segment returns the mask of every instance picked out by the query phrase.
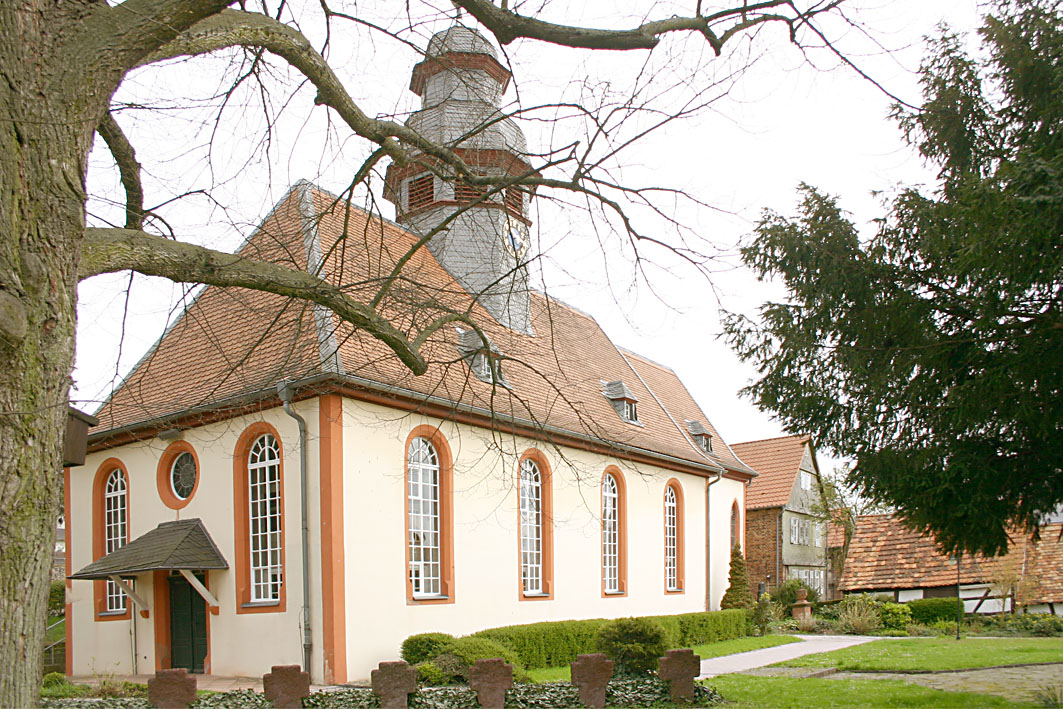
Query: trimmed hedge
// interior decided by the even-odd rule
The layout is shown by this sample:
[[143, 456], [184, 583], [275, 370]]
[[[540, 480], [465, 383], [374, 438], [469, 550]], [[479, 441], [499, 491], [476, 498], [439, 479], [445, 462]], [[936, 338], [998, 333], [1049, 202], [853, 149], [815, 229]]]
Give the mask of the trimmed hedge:
[[946, 597], [942, 598], [933, 598], [915, 599], [906, 603], [911, 612], [913, 621], [925, 625], [931, 625], [939, 620], [950, 621], [956, 621], [959, 599], [956, 597]]
[[403, 641], [400, 654], [403, 660], [412, 665], [428, 660], [440, 654], [445, 646], [455, 639], [452, 635], [439, 632], [428, 632], [409, 636]]
[[[596, 652], [596, 640], [599, 629], [609, 621], [602, 619], [591, 619], [537, 623], [488, 629], [472, 635], [493, 640], [514, 650], [528, 669], [563, 666], [575, 660], [578, 655]], [[668, 647], [685, 647], [748, 635], [750, 612], [743, 609], [728, 610], [665, 616], [649, 616], [666, 630]]]

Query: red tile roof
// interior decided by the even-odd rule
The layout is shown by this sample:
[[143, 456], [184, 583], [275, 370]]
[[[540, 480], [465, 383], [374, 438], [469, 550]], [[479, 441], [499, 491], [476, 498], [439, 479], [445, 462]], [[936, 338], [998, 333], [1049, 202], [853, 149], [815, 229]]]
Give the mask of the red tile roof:
[[757, 509], [783, 506], [789, 501], [810, 437], [802, 434], [736, 444], [731, 447], [739, 459], [759, 474], [746, 490], [746, 509]]
[[[850, 544], [840, 588], [845, 591], [921, 588], [953, 585], [957, 583], [956, 564], [938, 550], [933, 540], [907, 529], [897, 517], [886, 514], [858, 516], [855, 532]], [[1038, 582], [1025, 601], [1029, 603], [1063, 602], [1063, 541], [1060, 537], [1063, 523], [1042, 526], [1039, 542], [1017, 533], [1007, 555], [1000, 557], [962, 557], [959, 582], [966, 584], [993, 582], [1008, 573], [1019, 571], [1025, 576]]]
[[[415, 377], [382, 342], [305, 302], [250, 290], [206, 287], [100, 409], [92, 442], [115, 440], [116, 430], [129, 431], [193, 410], [208, 411], [252, 397], [269, 397], [277, 380], [325, 377], [353, 386], [375, 388], [480, 412], [541, 429], [570, 433], [700, 466], [723, 467], [744, 475], [752, 474], [724, 445], [712, 457], [704, 455], [686, 431], [686, 419], [698, 420], [720, 440], [705, 415], [672, 370], [616, 347], [591, 316], [542, 294], [532, 292], [533, 337], [498, 325], [447, 273], [424, 247], [411, 257], [379, 307], [384, 316], [412, 337], [444, 312], [468, 312], [503, 355], [502, 370], [510, 388], [495, 387], [472, 376], [458, 349], [454, 325], [440, 327], [422, 348], [430, 369]], [[325, 277], [362, 303], [371, 300], [401, 257], [415, 244], [417, 238], [399, 226], [366, 215], [307, 183], [299, 183], [247, 240], [240, 253], [305, 269], [308, 260], [304, 241], [319, 240]], [[622, 380], [638, 399], [639, 426], [622, 421], [602, 392], [602, 381]], [[329, 355], [338, 349], [339, 368]]]

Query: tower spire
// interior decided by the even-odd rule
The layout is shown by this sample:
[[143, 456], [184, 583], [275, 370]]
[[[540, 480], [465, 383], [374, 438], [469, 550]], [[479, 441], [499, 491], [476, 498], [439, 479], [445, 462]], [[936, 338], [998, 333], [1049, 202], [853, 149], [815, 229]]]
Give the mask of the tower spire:
[[[450, 179], [437, 161], [423, 154], [403, 167], [388, 167], [385, 196], [396, 205], [397, 221], [422, 236], [451, 218], [448, 228], [431, 238], [427, 246], [442, 266], [500, 323], [516, 331], [531, 333], [530, 303], [526, 265], [531, 191], [516, 185], [495, 190]], [[409, 88], [421, 98], [422, 106], [405, 123], [432, 142], [448, 146], [479, 174], [506, 177], [530, 173], [525, 139], [518, 125], [500, 111], [502, 97], [512, 75], [498, 60], [496, 50], [482, 34], [458, 23], [430, 38], [425, 59], [414, 67]]]

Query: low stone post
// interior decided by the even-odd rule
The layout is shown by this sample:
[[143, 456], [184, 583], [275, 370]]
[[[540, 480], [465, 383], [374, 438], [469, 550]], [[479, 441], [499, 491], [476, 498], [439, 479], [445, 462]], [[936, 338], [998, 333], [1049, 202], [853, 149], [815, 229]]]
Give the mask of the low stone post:
[[580, 654], [575, 662], [570, 663], [572, 684], [578, 687], [580, 700], [587, 707], [603, 708], [605, 704], [607, 683], [612, 678], [615, 663], [602, 653]]
[[197, 697], [197, 681], [195, 677], [188, 674], [187, 669], [180, 669], [158, 670], [153, 678], [148, 680], [148, 703], [160, 709], [186, 709]]
[[272, 702], [274, 707], [278, 709], [302, 709], [302, 699], [310, 695], [310, 681], [309, 674], [303, 671], [299, 665], [285, 665], [283, 666], [273, 666], [270, 673], [263, 675], [263, 686], [265, 698]]
[[792, 617], [796, 620], [811, 617], [811, 603], [807, 601], [807, 589], [800, 587], [797, 590], [797, 601], [791, 607]]
[[659, 658], [659, 665], [658, 676], [669, 683], [670, 695], [673, 701], [688, 701], [694, 699], [694, 680], [700, 674], [701, 664], [701, 658], [693, 653], [690, 649], [669, 650], [664, 658]]
[[479, 704], [486, 709], [503, 709], [505, 701], [505, 692], [513, 686], [513, 667], [500, 658], [478, 660], [469, 672], [468, 682], [470, 687], [476, 691]]
[[417, 671], [409, 666], [407, 662], [401, 661], [383, 662], [379, 663], [378, 669], [372, 670], [371, 675], [372, 691], [379, 696], [382, 709], [406, 709], [409, 695], [417, 690]]

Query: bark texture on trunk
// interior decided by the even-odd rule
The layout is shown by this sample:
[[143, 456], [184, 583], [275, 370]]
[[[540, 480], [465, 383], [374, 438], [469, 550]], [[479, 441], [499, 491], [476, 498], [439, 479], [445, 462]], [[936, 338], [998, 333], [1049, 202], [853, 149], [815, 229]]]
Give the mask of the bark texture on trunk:
[[82, 71], [63, 61], [63, 43], [69, 30], [92, 8], [85, 2], [0, 3], [0, 133], [0, 669], [0, 707], [36, 706], [56, 520], [60, 509], [63, 487], [61, 452], [74, 347], [78, 247], [83, 234], [84, 174], [96, 115], [111, 94], [98, 95]]

